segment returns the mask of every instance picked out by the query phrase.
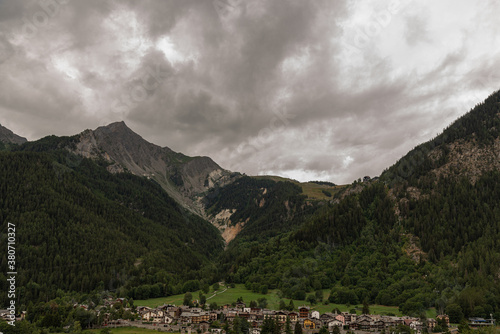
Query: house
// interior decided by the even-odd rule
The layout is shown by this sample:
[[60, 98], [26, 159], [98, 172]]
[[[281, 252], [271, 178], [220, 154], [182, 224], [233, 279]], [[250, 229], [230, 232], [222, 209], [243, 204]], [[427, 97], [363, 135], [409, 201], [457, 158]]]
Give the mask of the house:
[[320, 314], [319, 311], [315, 310], [310, 313], [310, 317], [313, 319], [318, 319], [320, 318]]
[[283, 311], [280, 311], [276, 312], [276, 319], [278, 323], [283, 324], [286, 322], [287, 317], [287, 313], [286, 313]]
[[350, 321], [350, 329], [367, 331], [371, 329], [372, 325], [373, 319], [367, 315], [361, 315], [354, 321]]
[[381, 331], [384, 330], [385, 326], [385, 322], [380, 318], [379, 318], [375, 320], [374, 320], [371, 325], [371, 328], [377, 330], [377, 331]]
[[435, 318], [439, 319], [443, 319], [447, 322], [446, 323], [448, 327], [450, 323], [449, 320], [449, 316], [445, 314], [443, 315], [439, 315]]
[[309, 312], [310, 308], [306, 306], [302, 306], [300, 307], [299, 308], [299, 318], [304, 319], [308, 318], [309, 316]]
[[326, 324], [330, 321], [334, 319], [335, 319], [335, 314], [331, 313], [325, 313], [320, 315], [320, 320], [325, 324]]
[[241, 310], [242, 310], [246, 307], [246, 303], [242, 302], [237, 302], [239, 303], [236, 303], [235, 307]]
[[207, 321], [201, 321], [199, 327], [202, 333], [204, 333], [208, 332], [210, 325], [211, 324]]
[[409, 326], [410, 326], [410, 328], [418, 332], [422, 332], [421, 331], [423, 327], [423, 323], [419, 321], [412, 321]]
[[315, 329], [317, 328], [317, 324], [311, 319], [304, 319], [303, 326], [304, 329]]
[[432, 331], [437, 324], [437, 321], [434, 319], [431, 318], [427, 319], [427, 326], [429, 331]]
[[290, 312], [289, 314], [288, 312], [288, 317], [289, 317], [291, 322], [293, 323], [297, 322], [299, 315], [297, 312]]
[[210, 328], [210, 333], [215, 334], [224, 334], [226, 333], [223, 329], [219, 328], [212, 328], [211, 330]]
[[[341, 322], [345, 325], [346, 323], [346, 316], [343, 314], [336, 314], [335, 317], [335, 319]], [[350, 320], [350, 317], [349, 318]]]
[[334, 328], [337, 327], [340, 329], [344, 328], [343, 327], [343, 323], [336, 319], [334, 319], [330, 321], [327, 323], [328, 330], [331, 332]]
[[261, 329], [259, 328], [252, 328], [251, 330], [251, 334], [259, 334], [261, 333]]

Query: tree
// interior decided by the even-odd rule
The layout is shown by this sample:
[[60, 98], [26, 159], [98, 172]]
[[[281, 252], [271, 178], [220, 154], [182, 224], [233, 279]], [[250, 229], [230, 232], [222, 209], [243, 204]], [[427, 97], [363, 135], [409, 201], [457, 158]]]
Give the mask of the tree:
[[200, 300], [200, 304], [203, 305], [207, 304], [206, 303], [206, 296], [202, 294], [201, 293], [199, 300]]
[[262, 308], [266, 308], [268, 303], [267, 299], [263, 297], [264, 298], [259, 298], [258, 301], [259, 307]]
[[285, 304], [284, 300], [281, 299], [279, 303], [279, 309], [282, 310], [286, 310], [287, 308], [286, 304]]
[[250, 306], [249, 304], [250, 308], [256, 308], [258, 305], [256, 301], [252, 300], [251, 302], [250, 300]]
[[184, 296], [183, 305], [189, 306], [192, 305], [192, 294], [190, 292], [186, 292]]
[[289, 311], [293, 311], [295, 308], [294, 303], [292, 298], [289, 303], [288, 308]]
[[215, 310], [219, 307], [218, 306], [216, 302], [212, 302], [211, 304], [210, 302], [210, 310]]
[[340, 330], [338, 326], [334, 326], [333, 331], [332, 329], [332, 334], [340, 334]]
[[368, 301], [365, 297], [365, 299], [363, 303], [362, 314], [370, 314], [369, 303], [368, 305]]
[[471, 329], [470, 328], [468, 324], [467, 320], [463, 319], [462, 320], [458, 326], [458, 332], [462, 334], [465, 333], [469, 333]]
[[210, 288], [209, 284], [205, 283], [204, 283], [201, 288], [202, 291], [206, 294], [208, 294], [210, 290]]
[[302, 329], [302, 325], [301, 327], [300, 322], [297, 321], [296, 325], [295, 323], [294, 334], [301, 334], [303, 333]]
[[322, 326], [320, 329], [319, 334], [329, 334], [329, 332], [326, 326]]
[[219, 283], [214, 283], [212, 287], [214, 292], [215, 291], [216, 291], [220, 289], [220, 287]]
[[324, 301], [323, 300], [323, 291], [321, 290], [317, 290], [315, 293], [316, 300], [320, 302]]
[[316, 304], [316, 298], [313, 294], [310, 294], [309, 296], [308, 294], [307, 301], [312, 305]]
[[446, 312], [449, 317], [451, 323], [460, 323], [464, 316], [461, 306], [457, 304], [452, 303], [454, 304], [449, 304], [446, 308]]
[[268, 286], [266, 285], [262, 285], [260, 288], [261, 295], [262, 294], [267, 294], [268, 292]]
[[285, 334], [292, 334], [291, 323], [290, 319], [287, 315], [287, 317], [285, 325]]

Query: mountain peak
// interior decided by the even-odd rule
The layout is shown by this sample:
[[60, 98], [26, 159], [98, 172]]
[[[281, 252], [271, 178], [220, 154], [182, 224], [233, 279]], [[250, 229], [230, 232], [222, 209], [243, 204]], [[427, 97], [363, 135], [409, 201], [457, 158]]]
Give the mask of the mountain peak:
[[18, 135], [14, 133], [10, 130], [0, 124], [0, 140], [1, 142], [18, 144], [22, 144], [28, 141], [27, 140], [27, 139]]

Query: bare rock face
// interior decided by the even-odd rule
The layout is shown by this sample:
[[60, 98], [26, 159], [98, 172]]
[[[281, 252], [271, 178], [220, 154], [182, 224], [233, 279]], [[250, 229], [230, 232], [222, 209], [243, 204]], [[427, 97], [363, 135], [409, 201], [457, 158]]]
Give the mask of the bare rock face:
[[0, 126], [0, 141], [5, 143], [22, 144], [28, 141], [27, 140], [27, 139], [18, 135], [14, 133], [10, 130], [1, 125]]
[[148, 142], [129, 128], [122, 122], [117, 122], [93, 130], [87, 130], [81, 133], [76, 148], [73, 152], [85, 157], [97, 159], [103, 159], [109, 163], [108, 170], [113, 173], [128, 172], [155, 180], [177, 201], [191, 211], [205, 217], [204, 208], [199, 200], [211, 188], [228, 184], [234, 181], [240, 175], [223, 169], [208, 157], [189, 157], [173, 151], [167, 147], [162, 147]]

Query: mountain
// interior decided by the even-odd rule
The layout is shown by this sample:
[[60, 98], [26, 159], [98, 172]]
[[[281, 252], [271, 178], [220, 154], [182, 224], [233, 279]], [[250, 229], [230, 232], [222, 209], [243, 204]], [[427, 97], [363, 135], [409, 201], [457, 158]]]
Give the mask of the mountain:
[[[380, 178], [343, 186], [318, 181], [306, 183], [270, 176], [251, 177], [226, 171], [207, 157], [189, 157], [149, 143], [120, 122], [69, 137], [48, 136], [37, 141], [12, 146], [0, 154], [2, 173], [0, 212], [3, 221], [16, 222], [19, 232], [19, 265], [22, 270], [19, 279], [23, 297], [38, 301], [79, 291], [94, 295], [111, 285], [119, 296], [142, 299], [192, 291], [215, 282], [242, 283], [253, 292], [278, 288], [282, 297], [315, 302], [357, 305], [363, 303], [396, 306], [406, 315], [423, 316], [433, 306], [441, 313], [451, 312], [452, 321], [459, 321], [464, 317], [500, 317], [500, 113], [500, 92], [496, 92], [448, 127], [437, 137], [418, 146], [381, 174]], [[7, 262], [4, 256], [0, 263], [0, 287], [7, 289], [5, 276]], [[80, 295], [83, 301], [94, 297]]]
[[161, 147], [150, 143], [134, 132], [123, 122], [117, 122], [92, 130], [87, 130], [78, 135], [74, 147], [71, 149], [75, 154], [94, 159], [101, 158], [109, 163], [108, 170], [113, 173], [126, 171], [139, 176], [145, 176], [157, 182], [172, 197], [182, 205], [191, 211], [204, 217], [204, 206], [199, 202], [210, 188], [223, 186], [230, 183], [240, 175], [236, 173], [232, 173], [223, 169], [208, 157], [189, 157], [173, 151], [167, 147]]
[[6, 143], [17, 144], [22, 144], [28, 141], [27, 140], [27, 139], [17, 135], [10, 130], [1, 125], [0, 126], [0, 142]]
[[[454, 310], [453, 321], [459, 322], [462, 317], [500, 317], [500, 158], [499, 154], [500, 130], [500, 92], [496, 92], [448, 127], [437, 137], [416, 147], [382, 174], [379, 180], [356, 182], [335, 194], [333, 203], [327, 203], [287, 230], [278, 231], [270, 238], [259, 237], [263, 230], [258, 231], [255, 238], [247, 237], [225, 251], [221, 265], [227, 281], [244, 284], [256, 292], [263, 286], [280, 289], [286, 298], [307, 299], [321, 289], [330, 289], [329, 302], [354, 305], [363, 302], [399, 306], [401, 312], [410, 315], [422, 315], [428, 307], [435, 307], [440, 313]], [[280, 218], [271, 219], [266, 222], [271, 225]]]

